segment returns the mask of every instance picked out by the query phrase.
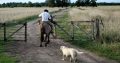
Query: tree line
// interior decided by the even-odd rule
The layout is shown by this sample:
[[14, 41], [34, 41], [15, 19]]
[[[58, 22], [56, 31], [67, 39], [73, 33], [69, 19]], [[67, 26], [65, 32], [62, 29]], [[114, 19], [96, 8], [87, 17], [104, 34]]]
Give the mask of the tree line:
[[79, 6], [77, 7], [82, 6], [91, 6], [96, 7], [98, 5], [120, 5], [120, 3], [104, 3], [106, 2], [100, 3], [96, 3], [97, 0], [77, 0], [76, 2], [72, 3], [71, 4], [71, 0], [46, 0], [45, 2], [39, 3], [40, 2], [33, 3], [29, 1], [28, 3], [24, 3], [20, 2], [19, 3], [15, 2], [6, 3], [0, 4], [0, 7], [40, 7], [44, 6], [55, 7], [62, 7], [75, 6]]
[[57, 7], [55, 6], [60, 7], [74, 6], [97, 6], [97, 5], [96, 1], [98, 0], [78, 0], [74, 3], [70, 3], [72, 2], [69, 0], [46, 0], [47, 6], [53, 7]]
[[47, 6], [52, 7], [66, 7], [70, 5], [70, 0], [47, 0], [45, 1], [47, 5]]
[[20, 2], [19, 3], [17, 2], [13, 2], [0, 4], [0, 7], [41, 7], [47, 5], [43, 2], [44, 3], [38, 3], [40, 2], [33, 3], [29, 1], [28, 3], [24, 3]]
[[120, 3], [112, 3], [100, 2], [102, 3], [97, 3], [97, 5], [101, 6], [105, 6], [116, 5], [120, 5]]
[[0, 4], [0, 7], [40, 7], [44, 6], [55, 7], [62, 7], [75, 6], [97, 6], [96, 1], [97, 0], [77, 0], [74, 4], [73, 2], [72, 4], [70, 0], [45, 0], [45, 2], [41, 3], [35, 2], [37, 3], [33, 3], [29, 1], [28, 3], [24, 3], [20, 2], [19, 3], [15, 2], [6, 3]]

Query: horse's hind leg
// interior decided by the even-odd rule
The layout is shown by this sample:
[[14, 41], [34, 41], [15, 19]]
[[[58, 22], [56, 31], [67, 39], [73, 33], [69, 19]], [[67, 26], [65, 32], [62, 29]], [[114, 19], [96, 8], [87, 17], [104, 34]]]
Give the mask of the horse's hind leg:
[[48, 41], [47, 40], [47, 36], [45, 34], [44, 42]]
[[40, 46], [41, 47], [42, 47], [42, 43], [44, 40], [44, 35], [41, 31], [41, 37], [40, 41], [41, 39]]
[[48, 39], [47, 44], [51, 43], [50, 42], [50, 34], [48, 34]]
[[45, 46], [46, 48], [47, 44], [51, 43], [50, 42], [50, 38], [49, 40], [50, 36], [49, 35], [51, 34], [48, 34], [46, 35], [47, 39], [47, 43], [46, 41]]

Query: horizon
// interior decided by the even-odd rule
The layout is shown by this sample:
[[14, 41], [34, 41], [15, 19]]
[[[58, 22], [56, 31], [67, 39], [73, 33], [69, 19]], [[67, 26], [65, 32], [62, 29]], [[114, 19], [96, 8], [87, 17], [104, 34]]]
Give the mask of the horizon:
[[[29, 2], [29, 1], [33, 3], [37, 2], [42, 3], [40, 2], [45, 2], [45, 0], [0, 0], [0, 4], [13, 2], [20, 2], [25, 3]], [[97, 0], [98, 4], [100, 2], [113, 3], [120, 3], [120, 0]], [[75, 0], [71, 0], [72, 3], [77, 1]]]

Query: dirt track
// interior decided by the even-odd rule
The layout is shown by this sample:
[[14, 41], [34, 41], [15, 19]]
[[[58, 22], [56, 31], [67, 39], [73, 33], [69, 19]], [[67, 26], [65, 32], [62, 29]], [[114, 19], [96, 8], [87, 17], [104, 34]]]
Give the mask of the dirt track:
[[[28, 41], [26, 43], [22, 41], [17, 41], [13, 43], [10, 45], [9, 46], [8, 50], [10, 53], [12, 55], [18, 58], [18, 60], [19, 58], [18, 63], [70, 63], [70, 61], [65, 61], [61, 60], [62, 58], [62, 54], [59, 48], [62, 45], [74, 48], [80, 50], [78, 51], [82, 51], [86, 53], [78, 56], [79, 62], [77, 63], [117, 63], [115, 62], [110, 60], [104, 59], [106, 58], [101, 58], [91, 53], [84, 50], [82, 50], [74, 46], [70, 45], [70, 44], [65, 42], [61, 39], [51, 39], [51, 41], [49, 45], [47, 46], [49, 47], [39, 47], [40, 40], [39, 35], [39, 26], [38, 24], [34, 24], [34, 21], [33, 21], [29, 23], [28, 24]], [[63, 12], [59, 12], [57, 15], [61, 16], [67, 11], [62, 11]], [[21, 31], [23, 31], [22, 29]]]

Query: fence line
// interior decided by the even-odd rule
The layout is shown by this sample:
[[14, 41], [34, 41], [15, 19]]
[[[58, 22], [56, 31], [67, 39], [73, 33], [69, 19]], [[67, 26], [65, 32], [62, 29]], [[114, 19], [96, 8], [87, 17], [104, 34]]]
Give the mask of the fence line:
[[[74, 24], [77, 23], [91, 23], [92, 26], [95, 21], [71, 21], [73, 31], [72, 32], [73, 36], [72, 34], [73, 38], [74, 41], [74, 36], [75, 32], [74, 27], [78, 28], [79, 30], [83, 32], [87, 35], [89, 34], [83, 30], [80, 30], [80, 27]], [[94, 36], [92, 31], [92, 33], [93, 38], [92, 36], [93, 39]]]
[[[8, 39], [9, 38], [12, 36], [24, 27], [25, 27], [25, 31], [24, 34], [25, 32], [24, 36], [25, 40], [23, 41], [27, 42], [27, 22], [21, 25], [24, 25], [18, 29], [10, 35], [7, 37], [7, 35], [5, 34], [7, 34], [6, 30], [7, 24], [5, 23], [0, 23], [0, 30], [3, 26], [4, 30], [4, 39], [3, 39], [5, 43]], [[63, 10], [67, 10], [65, 9], [59, 9], [59, 10], [51, 12], [52, 14], [55, 13], [59, 12]]]
[[[81, 31], [83, 30], [80, 30], [80, 27], [76, 26], [75, 23], [92, 23], [90, 24], [94, 27], [94, 25], [95, 21], [70, 21], [72, 28], [71, 27], [72, 31], [71, 33], [73, 34], [68, 33], [70, 32], [64, 29], [59, 25], [57, 23], [58, 28], [59, 28], [68, 36], [73, 40], [75, 39], [75, 27], [79, 28], [80, 32]], [[95, 36], [93, 32], [94, 32], [94, 28], [93, 28], [92, 33], [92, 38], [95, 40], [94, 38]], [[84, 31], [82, 32], [85, 32], [86, 35], [88, 35], [88, 33]]]
[[6, 23], [0, 23], [2, 26], [0, 28], [3, 27], [3, 28], [4, 34], [3, 32], [4, 37], [3, 41], [5, 42], [9, 40], [8, 39], [14, 35], [16, 33], [23, 28], [25, 28], [24, 37], [25, 35], [24, 39], [25, 37], [24, 41], [27, 42], [27, 22], [23, 23], [21, 27], [20, 27], [16, 30], [10, 35], [7, 37], [7, 27], [6, 29], [7, 25]]
[[[93, 40], [100, 40], [100, 25], [101, 23], [99, 22], [103, 22], [97, 18], [95, 20], [87, 21], [71, 21], [73, 31], [72, 32], [73, 35], [72, 36], [74, 41], [74, 36], [75, 32], [74, 27], [80, 28], [79, 29], [81, 28], [77, 26], [75, 26], [75, 23], [91, 23], [92, 29], [92, 33], [91, 31]], [[89, 35], [87, 34], [89, 33], [86, 33], [84, 30], [83, 32], [85, 32], [85, 34]], [[82, 31], [81, 29], [80, 31]], [[102, 25], [103, 27], [103, 24]]]

